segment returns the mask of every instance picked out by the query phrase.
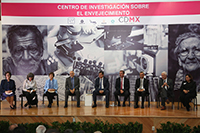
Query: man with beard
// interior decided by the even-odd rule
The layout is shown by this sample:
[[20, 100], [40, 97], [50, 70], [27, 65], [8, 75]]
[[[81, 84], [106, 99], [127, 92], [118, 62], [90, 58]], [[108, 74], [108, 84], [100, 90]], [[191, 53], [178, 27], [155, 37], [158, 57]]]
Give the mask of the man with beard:
[[11, 56], [3, 60], [3, 71], [11, 71], [12, 74], [17, 75], [25, 75], [30, 72], [31, 72], [37, 75], [43, 75], [48, 73], [48, 71], [51, 71], [51, 65], [47, 64], [47, 60], [42, 60], [43, 53], [44, 49], [43, 42], [43, 38], [42, 34], [38, 29], [36, 26], [30, 25], [16, 25], [9, 27], [7, 32], [8, 46]]

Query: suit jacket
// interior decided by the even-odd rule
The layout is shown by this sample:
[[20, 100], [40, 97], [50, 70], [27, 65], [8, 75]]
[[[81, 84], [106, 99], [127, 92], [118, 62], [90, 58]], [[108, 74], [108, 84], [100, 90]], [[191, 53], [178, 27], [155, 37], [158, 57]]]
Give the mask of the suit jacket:
[[[71, 77], [69, 77], [67, 78], [66, 79], [65, 87], [67, 91], [68, 90], [72, 88]], [[79, 90], [80, 85], [79, 78], [74, 76], [74, 86], [75, 90]]]
[[[105, 77], [103, 77], [103, 82], [104, 90], [108, 90], [109, 92], [109, 82], [107, 78]], [[95, 90], [101, 90], [99, 89], [100, 87], [99, 86], [99, 82], [100, 78], [98, 77], [95, 81]]]
[[9, 90], [8, 88], [8, 84], [7, 79], [5, 79], [1, 81], [0, 90], [0, 94], [2, 94], [6, 92], [4, 91], [13, 90], [11, 91], [15, 94], [16, 87], [15, 82], [14, 80], [10, 79], [9, 86]]
[[[167, 83], [169, 87], [167, 89], [169, 93], [173, 94], [173, 92], [174, 88], [173, 83], [171, 79], [167, 78]], [[161, 78], [159, 81], [159, 91], [160, 93], [162, 89], [164, 89], [162, 86], [164, 82], [165, 81]]]
[[[123, 91], [129, 91], [130, 87], [129, 79], [125, 77], [124, 78], [124, 87]], [[116, 79], [116, 81], [115, 86], [116, 90], [120, 90], [121, 88], [121, 78], [120, 77]]]
[[[148, 85], [149, 87], [149, 80], [145, 78], [144, 79], [143, 83], [144, 81], [143, 86], [145, 90], [145, 92], [149, 94]], [[137, 91], [137, 90], [140, 86], [140, 78], [136, 79], [135, 87], [135, 91]]]

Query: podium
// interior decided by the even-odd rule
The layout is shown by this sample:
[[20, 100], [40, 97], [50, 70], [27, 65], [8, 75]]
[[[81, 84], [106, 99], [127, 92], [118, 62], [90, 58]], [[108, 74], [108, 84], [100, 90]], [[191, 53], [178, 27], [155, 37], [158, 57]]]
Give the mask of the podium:
[[94, 95], [92, 94], [86, 94], [85, 97], [85, 106], [92, 106], [92, 101], [93, 103], [92, 99], [93, 100], [92, 96]]

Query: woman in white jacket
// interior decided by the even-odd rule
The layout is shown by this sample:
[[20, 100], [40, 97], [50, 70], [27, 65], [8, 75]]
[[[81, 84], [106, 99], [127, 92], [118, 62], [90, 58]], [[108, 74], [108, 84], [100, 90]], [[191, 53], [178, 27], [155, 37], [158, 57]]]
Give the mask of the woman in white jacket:
[[23, 94], [25, 94], [27, 99], [27, 103], [23, 106], [26, 107], [29, 105], [29, 108], [32, 108], [31, 105], [33, 99], [36, 95], [37, 85], [36, 86], [36, 81], [34, 79], [34, 75], [33, 73], [29, 73], [27, 76], [27, 79], [24, 81], [23, 86]]

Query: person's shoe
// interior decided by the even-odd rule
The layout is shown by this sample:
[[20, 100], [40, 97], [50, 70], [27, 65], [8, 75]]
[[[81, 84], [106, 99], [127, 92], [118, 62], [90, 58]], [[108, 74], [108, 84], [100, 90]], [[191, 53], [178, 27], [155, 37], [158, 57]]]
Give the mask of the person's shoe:
[[98, 106], [95, 104], [91, 107], [94, 108]]
[[27, 103], [23, 106], [26, 107], [28, 106], [28, 103]]
[[136, 105], [135, 104], [134, 108], [138, 108], [140, 106]]
[[13, 105], [13, 108], [10, 104], [10, 108], [13, 109], [15, 109]]
[[170, 102], [169, 99], [166, 100], [167, 104], [171, 103]]
[[29, 108], [32, 108], [31, 104], [30, 106], [29, 104]]
[[142, 105], [141, 108], [144, 109], [144, 105]]
[[162, 110], [166, 110], [166, 107], [164, 106], [160, 109]]
[[118, 102], [118, 106], [121, 106], [120, 103], [121, 102]]
[[125, 107], [126, 106], [124, 102], [122, 106]]
[[190, 111], [190, 107], [192, 107], [190, 105], [185, 108], [187, 109], [185, 110]]
[[106, 108], [109, 108], [109, 105], [106, 105]]
[[77, 105], [78, 108], [80, 108], [80, 105]]
[[16, 105], [14, 105], [13, 106], [16, 110]]
[[51, 108], [51, 104], [48, 104], [48, 108]]
[[68, 106], [69, 105], [65, 104], [64, 108], [67, 108]]

